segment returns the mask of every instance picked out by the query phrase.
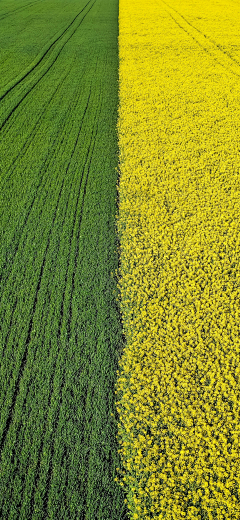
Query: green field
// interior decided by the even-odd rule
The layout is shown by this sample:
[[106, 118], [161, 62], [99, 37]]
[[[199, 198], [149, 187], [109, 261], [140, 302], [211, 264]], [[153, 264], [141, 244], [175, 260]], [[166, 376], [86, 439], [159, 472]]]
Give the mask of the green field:
[[122, 520], [127, 518], [123, 492], [114, 479], [117, 475], [116, 467], [121, 467], [118, 451], [114, 385], [123, 343], [120, 315], [116, 302], [117, 284], [115, 274], [118, 262], [115, 216], [117, 209], [117, 172], [118, 154], [116, 129], [118, 96], [118, 0], [37, 0], [26, 3], [22, 0], [0, 0], [0, 328], [1, 369], [0, 414], [0, 518], [11, 520], [45, 519], [64, 520]]

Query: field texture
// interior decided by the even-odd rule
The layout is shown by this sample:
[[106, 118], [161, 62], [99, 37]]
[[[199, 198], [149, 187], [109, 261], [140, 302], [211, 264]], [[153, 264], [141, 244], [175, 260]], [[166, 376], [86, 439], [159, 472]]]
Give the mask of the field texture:
[[67, 0], [43, 0], [31, 2], [1, 0], [0, 7], [0, 308], [0, 347], [1, 355], [0, 394], [0, 518], [10, 520], [46, 519], [61, 520], [117, 520], [125, 518], [123, 491], [115, 481], [116, 469], [120, 464], [118, 452], [114, 385], [122, 344], [121, 324], [116, 299], [117, 284], [115, 274], [118, 263], [115, 222], [117, 189], [117, 168], [118, 36], [118, 0]]
[[239, 464], [240, 406], [240, 341], [239, 337], [240, 257], [240, 159], [239, 152], [240, 130], [240, 37], [239, 32], [240, 6], [237, 1], [215, 0], [153, 0], [149, 2], [120, 0], [120, 77], [119, 137], [120, 151], [119, 219], [118, 224], [121, 247], [120, 284], [125, 335], [127, 342], [120, 365], [116, 390], [116, 405], [120, 415], [118, 432], [124, 471], [118, 478], [128, 491], [128, 505], [132, 519], [177, 520], [181, 519], [222, 520], [240, 518], [240, 468]]

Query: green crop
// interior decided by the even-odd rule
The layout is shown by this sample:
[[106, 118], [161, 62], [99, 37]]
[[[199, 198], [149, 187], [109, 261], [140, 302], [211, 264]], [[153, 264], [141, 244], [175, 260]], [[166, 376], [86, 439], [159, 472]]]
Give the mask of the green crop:
[[114, 386], [118, 362], [123, 346], [120, 315], [116, 302], [117, 287], [115, 274], [118, 264], [117, 240], [115, 226], [118, 149], [116, 131], [118, 91], [118, 0], [63, 1], [59, 0], [29, 2], [2, 0], [0, 8], [0, 251], [0, 353], [1, 357], [0, 398], [0, 440], [1, 470], [0, 517], [7, 520], [50, 519], [118, 520], [126, 518], [123, 492], [115, 481], [116, 467], [121, 465], [118, 452]]

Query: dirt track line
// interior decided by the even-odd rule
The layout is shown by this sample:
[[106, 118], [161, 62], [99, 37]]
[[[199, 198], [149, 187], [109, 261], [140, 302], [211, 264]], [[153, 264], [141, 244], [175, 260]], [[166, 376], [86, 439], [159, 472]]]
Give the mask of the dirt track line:
[[[40, 446], [39, 449], [37, 462], [35, 470], [34, 482], [32, 487], [30, 503], [30, 519], [32, 515], [34, 507], [34, 496], [36, 489], [40, 476], [40, 469], [41, 459], [44, 447], [45, 441], [46, 426], [47, 418], [47, 411], [44, 419], [44, 428]], [[48, 403], [47, 410], [50, 408], [51, 403], [51, 399], [53, 391], [53, 386], [54, 378], [56, 371], [57, 360], [59, 353], [60, 346], [56, 353], [56, 357], [54, 365], [53, 363], [52, 371], [49, 382], [49, 388]], [[74, 178], [72, 178], [71, 188], [69, 192], [68, 201], [65, 208], [65, 212], [64, 219], [66, 215], [69, 203], [71, 190], [74, 182]], [[26, 393], [25, 400], [27, 400], [29, 389], [28, 385]], [[60, 389], [61, 392], [61, 386]]]
[[[39, 454], [36, 466], [36, 470], [35, 474], [34, 483], [33, 489], [30, 501], [31, 515], [29, 516], [31, 516], [33, 512], [34, 498], [35, 487], [39, 478], [40, 474], [40, 469], [41, 455], [43, 450], [44, 444], [44, 437], [43, 435], [41, 442], [39, 450]], [[28, 397], [30, 386], [29, 384], [26, 389], [26, 393], [24, 397], [23, 406], [24, 407]], [[68, 203], [66, 206], [65, 211], [65, 215], [66, 217], [67, 207], [69, 203], [70, 195], [70, 191], [69, 193]], [[50, 405], [50, 401], [52, 393], [51, 391], [48, 401], [48, 408]], [[18, 431], [20, 431], [22, 426], [22, 422], [20, 422], [18, 426]], [[55, 371], [53, 366], [53, 371], [54, 371], [53, 375], [50, 379], [50, 385], [51, 383], [51, 379], [55, 378], [54, 377]], [[74, 182], [74, 178], [72, 179], [71, 188], [72, 188]], [[45, 425], [46, 423], [46, 417], [45, 419]], [[58, 353], [58, 351], [56, 355], [57, 357]], [[22, 374], [24, 369], [23, 367]], [[35, 355], [34, 358], [35, 360]], [[14, 415], [14, 410], [13, 413]]]
[[[53, 467], [54, 447], [54, 443], [52, 443], [51, 452], [50, 463], [46, 483], [46, 491], [44, 499], [44, 511], [47, 516], [48, 500], [52, 476]], [[81, 223], [84, 203], [86, 192], [87, 184], [90, 168], [95, 146], [94, 143], [90, 159], [90, 163], [87, 170], [87, 173], [84, 185], [83, 194], [83, 198], [81, 207], [80, 222], [78, 232], [78, 238], [80, 234]], [[59, 421], [61, 405], [62, 392], [65, 384], [65, 379], [63, 379], [60, 389], [60, 395], [61, 397], [59, 403], [57, 416], [55, 420], [55, 426], [56, 432]], [[89, 156], [90, 149], [92, 144], [93, 134], [92, 134], [91, 141], [89, 147], [86, 157], [84, 168], [85, 169]], [[73, 295], [74, 283], [74, 278], [73, 276], [72, 291]], [[95, 133], [94, 138], [96, 137], [98, 130], [98, 126]], [[71, 317], [70, 315], [68, 324], [70, 322]], [[97, 115], [96, 118], [97, 120]], [[71, 302], [70, 305], [71, 307]], [[70, 311], [70, 306], [69, 309]]]
[[[91, 96], [91, 88], [90, 90], [86, 106], [83, 115], [79, 131], [72, 151], [71, 156], [66, 169], [66, 173], [68, 172], [71, 162], [73, 156], [77, 145], [85, 116], [89, 105], [89, 101]], [[60, 336], [60, 331], [62, 326], [63, 316], [63, 311], [64, 297], [66, 290], [66, 286], [67, 282], [68, 272], [70, 261], [70, 257], [71, 253], [70, 253], [67, 265], [65, 279], [65, 287], [63, 291], [64, 295], [63, 294], [63, 299], [61, 305], [61, 312], [60, 310], [61, 320], [59, 325], [58, 336], [59, 338]], [[75, 216], [76, 214], [82, 185], [83, 179], [83, 175], [82, 175], [79, 188], [79, 191], [76, 203], [76, 207]], [[74, 217], [74, 223], [72, 229], [70, 240], [70, 244], [71, 244], [74, 231], [74, 229], [76, 221], [76, 217]], [[54, 371], [51, 378], [50, 379], [50, 388], [54, 387], [53, 386], [53, 382], [55, 373], [55, 369]], [[68, 202], [66, 206], [66, 209], [65, 216], [68, 208], [71, 191], [70, 189], [69, 193]], [[48, 406], [50, 406], [51, 394], [53, 393], [50, 391], [48, 402]], [[56, 354], [56, 359], [55, 368], [57, 361], [57, 357], [59, 350]], [[73, 177], [71, 187], [72, 187], [75, 177]]]
[[[47, 170], [49, 165], [54, 159], [58, 151], [58, 150], [62, 145], [63, 140], [63, 136], [61, 141], [58, 145], [57, 149], [55, 149], [55, 154], [51, 155], [50, 160], [48, 157], [48, 163], [46, 168], [45, 169], [45, 173]], [[81, 121], [81, 125], [80, 130], [82, 127], [83, 121], [86, 113], [88, 104], [89, 102], [89, 97], [87, 103], [87, 104], [84, 110], [83, 116]], [[78, 96], [76, 97], [76, 101], [73, 107], [72, 114], [74, 113], [74, 109], [77, 104], [78, 101], [81, 93], [79, 88]], [[6, 341], [4, 343], [3, 351], [4, 356], [7, 348], [7, 343]], [[15, 308], [13, 305], [13, 308], [11, 316], [11, 322], [12, 322], [15, 309], [16, 305]], [[64, 132], [62, 132], [62, 135], [66, 133], [66, 128], [64, 128]], [[41, 213], [42, 213], [44, 209], [42, 203], [42, 209]], [[35, 201], [36, 197], [35, 198], [31, 206], [32, 208], [32, 206]], [[75, 149], [77, 145], [77, 143], [76, 142], [75, 145]], [[68, 169], [70, 164], [71, 163], [68, 163]], [[45, 201], [46, 200], [47, 194], [44, 200]], [[29, 214], [28, 213], [27, 218], [29, 218]], [[9, 274], [7, 279], [9, 278], [10, 274]], [[65, 147], [66, 145], [67, 147], [67, 141], [66, 143]], [[12, 349], [13, 347], [15, 345], [12, 345]], [[6, 282], [5, 280], [5, 284], [6, 286]], [[45, 179], [48, 180], [48, 179], [49, 178]], [[3, 316], [2, 319], [4, 319]], [[90, 93], [89, 96], [90, 98]], [[73, 157], [73, 152], [72, 155]], [[66, 180], [66, 175], [65, 178]]]
[[[75, 284], [75, 276], [77, 269], [77, 259], [79, 252], [79, 248], [78, 246], [78, 250], [75, 251], [74, 265], [75, 265], [72, 284], [70, 303], [69, 307], [68, 330], [68, 340], [70, 337], [70, 328], [72, 313], [72, 301]], [[87, 183], [89, 175], [90, 168], [93, 155], [95, 146], [95, 142], [93, 148], [91, 155], [90, 163], [88, 169], [86, 178], [83, 189], [83, 199], [80, 214], [80, 222], [81, 224], [83, 211], [84, 202], [86, 194]], [[93, 137], [93, 131], [92, 132], [91, 139], [87, 154], [85, 163], [83, 167], [83, 173], [85, 169], [87, 164], [87, 163]], [[78, 228], [77, 239], [77, 244], [79, 244], [80, 233], [81, 229], [80, 228], [80, 224]], [[77, 212], [77, 207], [75, 213], [74, 219], [75, 217], [75, 221], [74, 228], [76, 224]], [[98, 113], [99, 115], [101, 111], [102, 101], [99, 106], [100, 106]], [[94, 127], [98, 116], [96, 113], [96, 115], [93, 127], [94, 130]], [[94, 137], [96, 140], [96, 138], [98, 131], [98, 126], [97, 124], [97, 129]], [[78, 201], [80, 197], [80, 190], [79, 192]], [[101, 95], [101, 93], [99, 97], [100, 99]]]
[[208, 36], [203, 33], [195, 27], [182, 15], [163, 0], [160, 0], [167, 6], [166, 10], [171, 17], [178, 26], [183, 30], [195, 41], [200, 45], [200, 47], [218, 63], [228, 71], [236, 76], [240, 77], [240, 63], [227, 52], [222, 49], [221, 46]]

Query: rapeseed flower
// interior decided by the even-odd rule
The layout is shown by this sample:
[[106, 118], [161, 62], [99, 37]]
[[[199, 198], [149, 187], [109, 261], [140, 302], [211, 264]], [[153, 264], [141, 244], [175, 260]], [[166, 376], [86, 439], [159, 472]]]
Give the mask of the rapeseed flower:
[[120, 155], [119, 205], [118, 226], [120, 253], [119, 285], [121, 293], [121, 307], [126, 344], [119, 366], [116, 394], [116, 405], [120, 420], [118, 427], [121, 457], [126, 471], [121, 482], [127, 491], [128, 507], [132, 518], [161, 520], [166, 519], [237, 520], [240, 516], [239, 416], [240, 412], [239, 357], [240, 351], [239, 328], [240, 306], [240, 178], [239, 129], [240, 111], [240, 53], [237, 36], [238, 4], [212, 0], [152, 0], [146, 3], [142, 0], [120, 0], [119, 29], [119, 94], [120, 98], [118, 127]]

